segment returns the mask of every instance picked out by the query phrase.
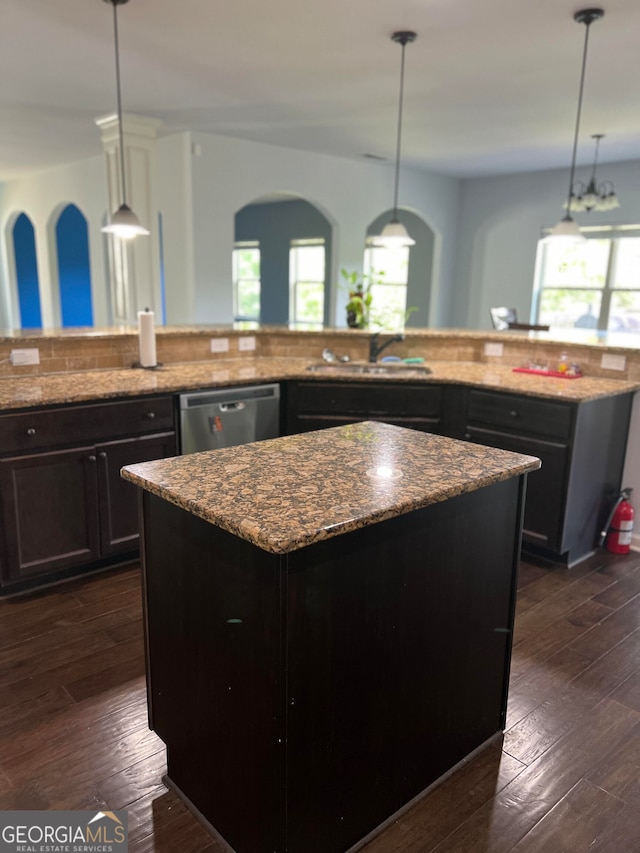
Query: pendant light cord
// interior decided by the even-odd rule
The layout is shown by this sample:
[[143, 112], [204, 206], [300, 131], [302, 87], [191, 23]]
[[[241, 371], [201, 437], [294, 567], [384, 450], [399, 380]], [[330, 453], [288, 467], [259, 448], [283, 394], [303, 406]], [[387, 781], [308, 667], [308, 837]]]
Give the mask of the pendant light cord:
[[398, 217], [399, 172], [400, 168], [402, 129], [404, 89], [405, 51], [407, 42], [404, 38], [401, 42], [402, 49], [401, 54], [401, 67], [400, 80], [399, 103], [398, 118], [395, 171], [393, 214], [393, 221], [397, 221]]
[[581, 71], [577, 112], [572, 157], [567, 200], [567, 216], [571, 217], [571, 203], [573, 195], [572, 190], [573, 190], [580, 125], [587, 59], [589, 34], [589, 29], [593, 19], [586, 19], [584, 23], [586, 28]]
[[117, 96], [117, 106], [120, 154], [120, 165], [122, 197], [122, 204], [126, 206], [126, 187], [124, 157], [124, 144], [123, 125], [122, 110], [121, 87], [119, 52], [119, 44], [117, 14], [117, 4], [116, 0], [112, 0], [113, 5], [114, 25], [115, 59]]

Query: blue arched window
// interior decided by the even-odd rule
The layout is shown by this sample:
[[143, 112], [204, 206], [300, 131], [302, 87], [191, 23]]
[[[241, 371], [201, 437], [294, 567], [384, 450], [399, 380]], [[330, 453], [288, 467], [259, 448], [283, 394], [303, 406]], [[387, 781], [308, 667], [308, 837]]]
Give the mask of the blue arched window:
[[22, 328], [41, 328], [42, 324], [34, 226], [26, 214], [21, 213], [14, 224], [12, 232], [13, 239], [18, 298], [20, 317], [20, 324]]
[[57, 221], [55, 230], [57, 249], [61, 317], [62, 327], [85, 326], [93, 326], [93, 316], [87, 222], [85, 217], [75, 205], [70, 204], [65, 207]]

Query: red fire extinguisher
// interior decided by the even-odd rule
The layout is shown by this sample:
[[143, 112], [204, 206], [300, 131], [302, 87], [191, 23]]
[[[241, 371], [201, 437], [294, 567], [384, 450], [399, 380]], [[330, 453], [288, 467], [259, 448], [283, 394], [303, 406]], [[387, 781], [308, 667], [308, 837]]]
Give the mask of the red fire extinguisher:
[[630, 500], [632, 489], [628, 488], [622, 490], [601, 533], [600, 544], [606, 539], [605, 547], [608, 551], [618, 554], [629, 554], [632, 537], [634, 510]]

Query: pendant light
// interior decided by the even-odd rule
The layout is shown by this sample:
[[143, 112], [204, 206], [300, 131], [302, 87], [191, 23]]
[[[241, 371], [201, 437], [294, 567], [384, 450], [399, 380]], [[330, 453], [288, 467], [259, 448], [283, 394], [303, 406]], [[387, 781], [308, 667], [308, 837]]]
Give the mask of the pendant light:
[[417, 34], [411, 31], [399, 31], [393, 33], [391, 37], [392, 41], [400, 44], [402, 48], [397, 136], [395, 171], [393, 208], [392, 219], [383, 229], [381, 234], [372, 236], [367, 239], [367, 245], [376, 247], [395, 248], [407, 247], [415, 244], [414, 240], [410, 237], [404, 225], [398, 219], [398, 196], [402, 125], [404, 86], [405, 54], [406, 45], [416, 40]]
[[578, 11], [574, 15], [574, 21], [585, 25], [585, 35], [582, 62], [576, 120], [570, 173], [566, 205], [567, 211], [564, 217], [554, 227], [546, 239], [554, 241], [558, 239], [575, 242], [581, 242], [585, 240], [571, 214], [572, 193], [574, 184], [577, 151], [585, 77], [590, 24], [604, 16], [604, 10], [599, 8], [590, 8]]
[[111, 215], [109, 224], [101, 229], [104, 233], [109, 233], [127, 240], [140, 235], [149, 235], [149, 231], [141, 225], [136, 215], [127, 204], [124, 156], [124, 143], [121, 86], [120, 72], [118, 30], [117, 15], [117, 6], [125, 4], [129, 0], [103, 0], [113, 6], [115, 57], [117, 101], [117, 112], [119, 135], [119, 148], [121, 191], [122, 202], [119, 208]]
[[[571, 200], [571, 208], [576, 212], [588, 212], [592, 210], [599, 212], [607, 212], [620, 206], [612, 181], [597, 182], [596, 175], [600, 143], [605, 134], [593, 134], [591, 138], [595, 140], [595, 149], [593, 166], [589, 182], [586, 186], [578, 180], [572, 189]], [[567, 208], [567, 201], [563, 206]]]

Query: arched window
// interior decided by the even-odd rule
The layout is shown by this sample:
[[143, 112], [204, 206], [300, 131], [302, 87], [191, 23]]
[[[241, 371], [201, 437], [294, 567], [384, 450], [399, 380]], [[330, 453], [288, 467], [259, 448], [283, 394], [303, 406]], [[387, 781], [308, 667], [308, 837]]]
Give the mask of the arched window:
[[93, 326], [93, 314], [87, 222], [85, 217], [75, 205], [70, 204], [65, 207], [57, 221], [55, 229], [57, 252], [60, 301], [62, 327]]
[[14, 224], [12, 231], [14, 250], [16, 278], [21, 328], [42, 328], [42, 323], [34, 226], [26, 214], [21, 213]]

